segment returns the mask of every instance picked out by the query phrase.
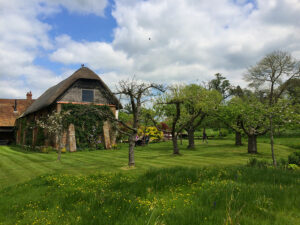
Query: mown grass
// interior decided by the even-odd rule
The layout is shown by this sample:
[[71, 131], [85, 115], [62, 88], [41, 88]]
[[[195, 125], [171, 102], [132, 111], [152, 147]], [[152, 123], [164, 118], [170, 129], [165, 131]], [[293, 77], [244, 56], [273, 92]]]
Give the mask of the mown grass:
[[[146, 147], [138, 147], [135, 152], [136, 160], [136, 167], [132, 169], [127, 168], [127, 147], [123, 146], [117, 150], [69, 153], [62, 155], [62, 162], [57, 162], [55, 153], [46, 154], [30, 152], [25, 152], [15, 147], [0, 147], [0, 219], [0, 224], [179, 224], [300, 224], [300, 172], [268, 168], [262, 169], [246, 167], [246, 163], [250, 156], [246, 152], [246, 146], [235, 147], [232, 140], [212, 140], [208, 145], [198, 142], [196, 150], [185, 150], [186, 142], [182, 147], [182, 156], [172, 156], [171, 143], [150, 144]], [[259, 154], [255, 157], [270, 160], [269, 144], [259, 143]], [[281, 145], [276, 145], [276, 153], [278, 158], [286, 158], [294, 149]]]
[[[287, 146], [291, 148], [298, 149], [300, 149], [300, 138], [296, 137], [291, 137], [277, 138], [275, 137], [274, 141], [276, 145], [282, 145]], [[270, 142], [270, 138], [268, 137], [261, 137], [257, 140], [262, 143], [266, 143], [269, 144]]]
[[[124, 172], [127, 174], [133, 174], [140, 173], [151, 168], [158, 168], [178, 166], [198, 167], [209, 166], [245, 165], [250, 156], [247, 152], [247, 146], [235, 147], [233, 140], [209, 140], [209, 144], [204, 144], [199, 141], [196, 142], [197, 146], [196, 150], [186, 150], [187, 142], [185, 141], [180, 145], [182, 156], [172, 156], [172, 146], [170, 142], [151, 144], [145, 147], [137, 147], [135, 152], [136, 168], [127, 172], [128, 154], [128, 146], [123, 144], [119, 150], [105, 150], [86, 152], [67, 153], [62, 155], [61, 163], [56, 161], [57, 154], [53, 152], [48, 154], [33, 152], [27, 152], [17, 147], [0, 146], [0, 188], [24, 182], [43, 174], [60, 173], [75, 174], [89, 174], [97, 172]], [[271, 160], [271, 156], [268, 143], [258, 143], [259, 154], [255, 157]], [[294, 150], [288, 147], [281, 145], [277, 145], [275, 149], [278, 158], [286, 158]]]

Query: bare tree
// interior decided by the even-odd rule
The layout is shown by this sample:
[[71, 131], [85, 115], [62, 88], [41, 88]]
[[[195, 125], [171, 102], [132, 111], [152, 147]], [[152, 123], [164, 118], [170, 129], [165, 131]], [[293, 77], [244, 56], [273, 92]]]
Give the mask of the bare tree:
[[277, 165], [276, 160], [274, 152], [274, 118], [274, 114], [272, 109], [278, 102], [278, 101], [287, 87], [287, 85], [281, 85], [287, 83], [291, 80], [300, 76], [300, 62], [293, 58], [290, 53], [281, 51], [274, 51], [266, 56], [254, 66], [250, 67], [244, 78], [249, 82], [250, 82], [249, 86], [253, 87], [258, 90], [263, 91], [266, 97], [266, 102], [270, 110], [268, 115], [269, 121], [270, 136], [271, 148], [273, 164], [276, 168]]
[[129, 136], [129, 156], [128, 154], [129, 159], [128, 166], [135, 166], [134, 153], [135, 141], [138, 131], [139, 124], [141, 115], [141, 111], [143, 103], [150, 100], [150, 98], [156, 95], [160, 92], [164, 92], [165, 90], [164, 86], [160, 84], [150, 83], [146, 82], [138, 81], [134, 78], [130, 80], [124, 80], [120, 81], [118, 85], [116, 94], [119, 94], [126, 97], [129, 101], [130, 109], [133, 115], [132, 124], [133, 125], [129, 125], [120, 120], [116, 119], [118, 123], [127, 128], [128, 132], [119, 131], [126, 134]]

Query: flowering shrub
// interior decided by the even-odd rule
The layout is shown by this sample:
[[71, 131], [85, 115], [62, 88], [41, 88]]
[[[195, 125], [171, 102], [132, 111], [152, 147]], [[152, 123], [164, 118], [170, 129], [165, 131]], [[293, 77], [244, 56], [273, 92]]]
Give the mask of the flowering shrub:
[[155, 127], [154, 126], [150, 127], [141, 126], [138, 130], [138, 135], [141, 136], [148, 136], [150, 137], [150, 141], [160, 141], [163, 137], [163, 133], [164, 132], [160, 131]]

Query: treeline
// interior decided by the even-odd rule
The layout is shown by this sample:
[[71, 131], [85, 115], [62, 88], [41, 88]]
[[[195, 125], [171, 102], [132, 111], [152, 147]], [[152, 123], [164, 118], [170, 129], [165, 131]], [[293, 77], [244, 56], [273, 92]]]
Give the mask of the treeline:
[[277, 165], [274, 149], [274, 130], [280, 127], [296, 128], [300, 126], [300, 62], [295, 59], [287, 52], [276, 51], [267, 55], [255, 65], [250, 67], [244, 75], [244, 79], [248, 82], [248, 89], [233, 85], [219, 72], [209, 83], [165, 86], [160, 84], [141, 82], [134, 80], [121, 81], [118, 86], [118, 94], [127, 98], [128, 103], [120, 113], [120, 117], [115, 121], [119, 123], [119, 132], [129, 137], [129, 166], [135, 165], [134, 156], [134, 144], [140, 126], [155, 126], [158, 130], [172, 133], [173, 154], [180, 154], [178, 143], [178, 135], [185, 131], [188, 135], [188, 148], [195, 148], [194, 136], [196, 130], [200, 127], [221, 124], [234, 132], [236, 145], [242, 145], [242, 135], [246, 135], [248, 139], [248, 153], [257, 154], [257, 137], [266, 134], [270, 135], [270, 148], [272, 153], [273, 165]]

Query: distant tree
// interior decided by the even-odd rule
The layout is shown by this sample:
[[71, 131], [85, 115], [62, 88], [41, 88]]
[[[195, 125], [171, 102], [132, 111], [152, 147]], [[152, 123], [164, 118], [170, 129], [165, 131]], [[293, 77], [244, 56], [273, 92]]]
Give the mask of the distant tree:
[[[223, 100], [228, 99], [228, 97], [233, 96], [243, 97], [244, 93], [243, 89], [239, 86], [235, 87], [230, 84], [229, 80], [228, 80], [219, 73], [218, 73], [216, 74], [215, 75], [215, 79], [211, 80], [209, 83], [209, 88], [217, 91], [222, 94]], [[241, 118], [237, 117], [236, 125], [240, 128], [238, 129], [234, 129], [235, 135], [235, 145], [239, 146], [242, 145], [242, 136], [240, 131], [241, 129], [241, 124], [240, 119]], [[216, 114], [217, 117], [219, 121], [219, 131], [222, 124], [224, 124], [221, 118]], [[228, 127], [232, 129], [234, 128], [232, 127]]]
[[286, 86], [286, 91], [287, 97], [292, 103], [293, 104], [300, 104], [300, 79], [292, 79], [282, 84]]
[[273, 108], [275, 107], [287, 87], [286, 85], [282, 85], [283, 83], [287, 83], [295, 78], [299, 78], [300, 74], [300, 62], [293, 58], [290, 53], [281, 51], [275, 51], [267, 55], [254, 66], [250, 67], [245, 75], [245, 79], [249, 82], [249, 86], [254, 88], [262, 93], [263, 100], [266, 99], [265, 103], [269, 110], [268, 116], [270, 133], [270, 139], [273, 164], [276, 168], [277, 164], [274, 152], [274, 114], [275, 112]]
[[209, 89], [218, 91], [222, 96], [224, 100], [228, 98], [228, 97], [232, 95], [232, 86], [229, 81], [229, 80], [225, 79], [227, 78], [221, 75], [223, 74], [218, 73], [216, 75], [215, 73], [215, 78], [210, 81], [209, 81], [208, 85]]

